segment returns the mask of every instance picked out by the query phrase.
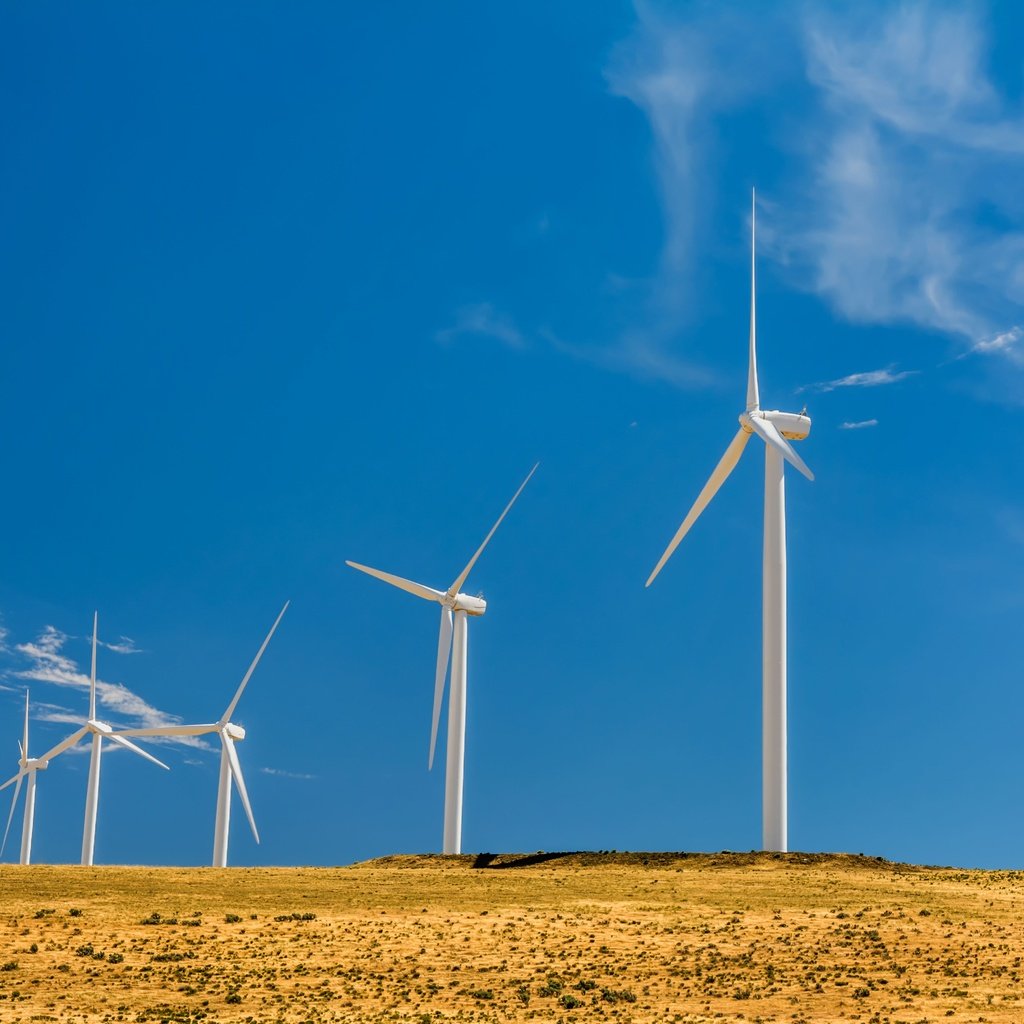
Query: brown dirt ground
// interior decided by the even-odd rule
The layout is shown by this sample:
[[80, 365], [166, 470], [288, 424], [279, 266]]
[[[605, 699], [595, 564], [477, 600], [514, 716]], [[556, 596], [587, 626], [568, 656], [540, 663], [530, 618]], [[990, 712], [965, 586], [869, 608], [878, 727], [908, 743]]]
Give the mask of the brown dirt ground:
[[612, 854], [392, 857], [344, 868], [232, 869], [0, 867], [0, 1022], [86, 1022], [520, 1021], [537, 1020], [816, 1022], [1024, 1022], [1021, 979], [1024, 950], [1024, 874], [915, 867], [855, 856], [736, 854]]

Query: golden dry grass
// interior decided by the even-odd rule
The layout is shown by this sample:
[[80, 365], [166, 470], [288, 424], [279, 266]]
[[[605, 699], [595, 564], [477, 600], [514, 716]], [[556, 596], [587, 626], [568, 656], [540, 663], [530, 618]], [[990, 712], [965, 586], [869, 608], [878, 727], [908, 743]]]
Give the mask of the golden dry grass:
[[861, 1021], [877, 1024], [978, 1021], [1006, 1024], [1024, 1022], [1021, 981], [1024, 946], [1024, 873], [918, 868], [845, 855], [591, 855], [491, 858], [395, 857], [339, 869], [0, 868], [0, 1021], [221, 1021], [226, 1022], [607, 1020], [612, 1021]]

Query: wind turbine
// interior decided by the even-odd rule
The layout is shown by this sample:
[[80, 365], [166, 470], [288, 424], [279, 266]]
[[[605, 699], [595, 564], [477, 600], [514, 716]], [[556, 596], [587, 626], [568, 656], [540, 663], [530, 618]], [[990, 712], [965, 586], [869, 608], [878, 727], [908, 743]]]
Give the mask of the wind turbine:
[[169, 767], [134, 744], [115, 733], [111, 726], [96, 718], [96, 677], [98, 613], [94, 613], [90, 686], [89, 717], [80, 729], [42, 756], [39, 760], [48, 761], [73, 747], [84, 737], [91, 734], [92, 742], [83, 834], [81, 864], [89, 867], [93, 864], [102, 749], [102, 742], [106, 739], [130, 750], [164, 769]]
[[35, 801], [36, 772], [48, 768], [48, 760], [37, 758], [30, 758], [28, 754], [29, 712], [29, 693], [26, 689], [23, 737], [19, 744], [19, 769], [16, 775], [0, 786], [0, 791], [15, 783], [11, 807], [0, 849], [0, 856], [3, 853], [13, 819], [23, 780], [27, 779], [25, 803], [20, 854], [20, 864], [27, 865], [31, 863], [31, 850]]
[[441, 611], [428, 768], [432, 770], [442, 700], [450, 657], [452, 662], [451, 685], [448, 706], [447, 758], [443, 842], [443, 854], [461, 854], [467, 682], [467, 655], [468, 643], [467, 616], [482, 616], [486, 610], [486, 601], [460, 592], [472, 568], [536, 470], [539, 463], [533, 467], [466, 566], [446, 591], [440, 591], [352, 561], [346, 564], [423, 599], [441, 604]]
[[810, 433], [811, 421], [805, 412], [793, 413], [761, 409], [758, 386], [756, 352], [755, 257], [754, 203], [752, 195], [751, 248], [751, 309], [746, 409], [739, 417], [740, 428], [646, 582], [648, 588], [684, 537], [736, 465], [751, 435], [756, 433], [765, 443], [765, 494], [764, 498], [762, 684], [762, 847], [768, 851], [786, 851], [788, 846], [787, 771], [787, 641], [784, 459], [812, 481], [813, 474], [787, 440], [804, 440]]
[[260, 841], [235, 745], [236, 741], [245, 740], [245, 728], [231, 722], [231, 718], [244, 691], [290, 603], [286, 602], [250, 665], [232, 699], [218, 722], [193, 725], [179, 725], [123, 730], [119, 731], [118, 736], [153, 737], [197, 736], [217, 733], [221, 742], [221, 755], [212, 866], [226, 868], [229, 836], [232, 779], [237, 788], [255, 840]]

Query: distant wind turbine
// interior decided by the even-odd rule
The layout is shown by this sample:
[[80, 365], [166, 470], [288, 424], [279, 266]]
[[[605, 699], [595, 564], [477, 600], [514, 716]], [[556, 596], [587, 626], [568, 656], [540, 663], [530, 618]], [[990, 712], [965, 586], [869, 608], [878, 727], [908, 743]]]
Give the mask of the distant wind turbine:
[[85, 811], [81, 860], [82, 865], [93, 865], [99, 792], [102, 742], [106, 739], [130, 750], [166, 770], [168, 766], [134, 744], [116, 734], [111, 726], [96, 718], [96, 681], [98, 613], [94, 613], [94, 623], [92, 639], [89, 716], [82, 728], [43, 755], [40, 760], [49, 761], [74, 746], [87, 735], [92, 734], [92, 743]]
[[118, 736], [149, 737], [171, 737], [196, 736], [217, 733], [221, 743], [221, 755], [212, 864], [216, 867], [227, 867], [232, 779], [237, 788], [255, 840], [260, 841], [235, 745], [237, 741], [244, 740], [246, 735], [244, 728], [230, 721], [245, 689], [290, 603], [286, 602], [250, 665], [232, 699], [218, 722], [193, 725], [176, 725], [120, 730]]
[[784, 459], [812, 481], [814, 476], [787, 440], [804, 440], [810, 433], [811, 421], [804, 411], [799, 414], [761, 409], [758, 388], [756, 350], [755, 259], [754, 205], [752, 198], [751, 247], [751, 310], [746, 410], [739, 417], [740, 428], [646, 582], [649, 587], [681, 541], [734, 468], [752, 434], [757, 434], [766, 444], [764, 516], [763, 583], [762, 834], [762, 846], [765, 851], [786, 851], [788, 846], [787, 769], [787, 622]]
[[29, 693], [26, 689], [23, 737], [19, 744], [19, 769], [16, 775], [1, 785], [0, 790], [15, 785], [11, 806], [0, 850], [0, 857], [5, 849], [23, 780], [27, 780], [20, 855], [20, 864], [27, 865], [31, 863], [31, 851], [34, 816], [36, 781], [36, 772], [48, 768], [48, 760], [29, 757]]
[[428, 769], [432, 769], [441, 707], [450, 656], [452, 660], [451, 683], [448, 706], [447, 762], [444, 817], [443, 850], [445, 854], [461, 853], [467, 685], [467, 655], [468, 643], [467, 616], [482, 616], [486, 610], [486, 601], [460, 592], [471, 570], [539, 465], [535, 464], [469, 562], [446, 591], [440, 591], [352, 561], [346, 561], [348, 565], [418, 597], [441, 604], [441, 612]]

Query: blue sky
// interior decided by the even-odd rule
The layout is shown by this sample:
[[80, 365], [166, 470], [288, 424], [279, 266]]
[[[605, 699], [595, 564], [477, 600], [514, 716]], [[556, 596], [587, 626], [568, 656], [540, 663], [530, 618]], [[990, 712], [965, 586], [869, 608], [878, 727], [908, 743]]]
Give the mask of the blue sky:
[[[760, 569], [762, 464], [755, 445], [650, 591], [642, 583], [734, 432], [744, 399], [750, 187], [757, 185], [762, 404], [809, 412], [815, 426], [800, 450], [818, 479], [789, 474], [790, 836], [794, 849], [856, 851], [930, 863], [1024, 867], [1021, 785], [1024, 354], [1023, 15], [1015, 5], [477, 5], [35, 5], [6, 6], [0, 29], [0, 411], [7, 484], [2, 511], [0, 749], [14, 773], [24, 687], [32, 690], [32, 753], [60, 740], [85, 710], [91, 612], [100, 610], [101, 714], [124, 725], [217, 719], [285, 599], [293, 601], [235, 716], [249, 733], [239, 750], [263, 842], [257, 848], [236, 810], [229, 857], [242, 864], [327, 864], [441, 846], [443, 772], [426, 773], [437, 621], [429, 607], [345, 567], [346, 557], [446, 588], [535, 460], [542, 465], [469, 579], [489, 609], [470, 629], [466, 849], [751, 849], [760, 842]], [[217, 760], [212, 748], [151, 745], [171, 774], [117, 751], [104, 762], [96, 862], [207, 863], [212, 842]], [[34, 854], [40, 862], [78, 859], [88, 759], [69, 754], [40, 776]]]

